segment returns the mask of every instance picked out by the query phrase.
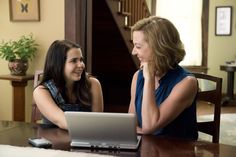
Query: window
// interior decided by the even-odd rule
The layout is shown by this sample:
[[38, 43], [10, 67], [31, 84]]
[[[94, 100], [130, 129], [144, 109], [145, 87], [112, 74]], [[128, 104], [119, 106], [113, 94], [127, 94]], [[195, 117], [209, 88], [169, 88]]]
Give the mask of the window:
[[202, 64], [202, 27], [201, 23], [202, 9], [202, 1], [196, 0], [191, 1], [189, 0], [157, 0], [156, 3], [156, 15], [159, 16], [169, 19], [176, 27], [178, 30], [180, 34], [181, 39], [184, 45], [186, 51], [186, 55], [184, 59], [180, 64], [183, 65], [188, 65], [201, 66]]

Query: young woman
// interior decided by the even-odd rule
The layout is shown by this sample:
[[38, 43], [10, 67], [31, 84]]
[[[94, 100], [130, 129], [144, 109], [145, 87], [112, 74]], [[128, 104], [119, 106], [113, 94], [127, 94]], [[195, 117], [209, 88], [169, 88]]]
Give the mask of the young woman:
[[198, 137], [196, 118], [196, 96], [198, 88], [197, 81], [195, 77], [180, 66], [179, 63], [185, 57], [185, 51], [177, 30], [169, 20], [162, 18], [152, 16], [138, 21], [132, 28], [133, 42], [134, 46], [132, 54], [137, 56], [140, 61], [140, 69], [134, 74], [131, 87], [131, 98], [129, 112], [137, 114], [137, 131], [142, 134], [150, 134], [189, 139], [197, 139]]
[[85, 71], [85, 65], [83, 61], [83, 57], [80, 46], [70, 41], [66, 40], [55, 40], [51, 45], [48, 50], [44, 67], [44, 72], [43, 76], [42, 81], [39, 86], [36, 87], [33, 93], [33, 96], [38, 108], [43, 115], [43, 122], [49, 124], [54, 124], [63, 129], [67, 129], [66, 119], [65, 118], [64, 111], [84, 111], [103, 112], [103, 96], [101, 86], [97, 79], [89, 75]]

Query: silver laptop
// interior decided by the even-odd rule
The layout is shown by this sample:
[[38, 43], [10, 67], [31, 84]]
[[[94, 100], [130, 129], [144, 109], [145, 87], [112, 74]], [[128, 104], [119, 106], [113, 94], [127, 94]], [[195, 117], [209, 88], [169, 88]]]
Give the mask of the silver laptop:
[[76, 147], [82, 147], [103, 148], [126, 149], [137, 149], [140, 143], [141, 136], [137, 136], [136, 129], [136, 118], [134, 114], [122, 113], [115, 113], [93, 112], [65, 112], [65, 116], [67, 121], [68, 128], [71, 139], [71, 146]]

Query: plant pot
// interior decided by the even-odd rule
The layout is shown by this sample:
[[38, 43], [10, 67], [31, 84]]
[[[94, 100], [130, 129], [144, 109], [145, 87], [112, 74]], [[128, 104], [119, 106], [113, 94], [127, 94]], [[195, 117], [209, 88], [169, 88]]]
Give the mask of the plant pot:
[[11, 73], [11, 75], [22, 76], [26, 75], [26, 72], [28, 68], [28, 61], [25, 61], [20, 59], [16, 59], [12, 61], [9, 61], [8, 66]]

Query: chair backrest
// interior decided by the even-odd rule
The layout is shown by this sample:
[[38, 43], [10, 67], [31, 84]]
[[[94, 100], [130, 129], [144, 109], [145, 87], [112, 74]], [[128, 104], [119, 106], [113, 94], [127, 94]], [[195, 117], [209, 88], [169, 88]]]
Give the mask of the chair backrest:
[[[42, 119], [42, 116], [33, 98], [32, 108], [31, 117], [31, 122], [37, 123], [36, 122]], [[43, 75], [43, 70], [36, 70], [34, 76], [34, 89], [41, 81], [41, 79]]]
[[[214, 111], [213, 120], [211, 121], [197, 122], [199, 131], [207, 134], [212, 135], [212, 142], [217, 143], [219, 142], [220, 122], [221, 107], [222, 83], [222, 78], [201, 73], [193, 73], [198, 80], [198, 84], [200, 85], [202, 81], [205, 85], [207, 85], [208, 90], [203, 87], [205, 86], [199, 86], [199, 92], [198, 90], [197, 100], [202, 101], [204, 101], [210, 103], [214, 106]], [[212, 88], [212, 86], [209, 85], [214, 85], [214, 88]]]

